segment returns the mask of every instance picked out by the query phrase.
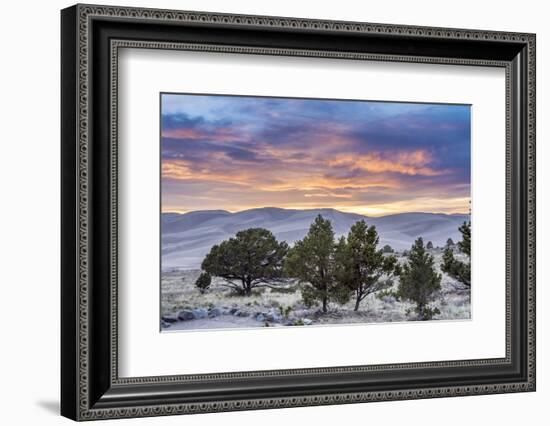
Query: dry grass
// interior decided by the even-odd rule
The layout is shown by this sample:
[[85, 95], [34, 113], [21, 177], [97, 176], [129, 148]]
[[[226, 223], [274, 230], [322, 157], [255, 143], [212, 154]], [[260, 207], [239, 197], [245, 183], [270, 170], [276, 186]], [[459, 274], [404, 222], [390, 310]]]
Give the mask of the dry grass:
[[[213, 277], [210, 289], [203, 294], [193, 285], [200, 274], [200, 270], [174, 270], [162, 273], [162, 316], [176, 315], [180, 310], [199, 308], [220, 308], [225, 314], [220, 317], [210, 319], [186, 321], [184, 325], [173, 327], [179, 329], [266, 326], [265, 322], [253, 320], [254, 316], [260, 313], [280, 313], [280, 309], [290, 309], [289, 314], [282, 321], [290, 319], [299, 325], [303, 319], [312, 320], [313, 324], [342, 324], [409, 321], [416, 320], [413, 304], [397, 300], [391, 296], [380, 297], [376, 294], [370, 295], [362, 303], [358, 312], [353, 311], [354, 303], [353, 299], [344, 305], [331, 305], [328, 313], [321, 313], [319, 307], [307, 308], [303, 303], [299, 284], [292, 281], [280, 284], [280, 288], [256, 288], [250, 296], [239, 295], [224, 285], [226, 281], [217, 277]], [[459, 320], [470, 319], [470, 290], [443, 273], [442, 289], [437, 293], [431, 306], [436, 307], [442, 312], [433, 319], [440, 320]], [[250, 319], [237, 321], [227, 313], [232, 308], [244, 313]], [[436, 267], [440, 267], [442, 252], [436, 249], [432, 251], [435, 259]], [[397, 290], [398, 278], [393, 283], [393, 289]], [[399, 262], [403, 262], [407, 259], [400, 255]], [[266, 325], [282, 325], [278, 323], [271, 324]]]

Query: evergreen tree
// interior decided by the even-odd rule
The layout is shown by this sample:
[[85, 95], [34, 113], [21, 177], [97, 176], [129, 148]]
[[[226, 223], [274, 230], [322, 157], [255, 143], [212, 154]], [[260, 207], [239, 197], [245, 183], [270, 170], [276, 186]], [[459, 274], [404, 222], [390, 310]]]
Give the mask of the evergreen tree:
[[213, 246], [203, 261], [201, 267], [208, 274], [225, 278], [227, 286], [244, 295], [249, 295], [253, 288], [269, 285], [273, 281], [282, 278], [284, 259], [288, 251], [288, 246], [285, 241], [279, 243], [271, 232], [262, 228], [252, 228], [237, 232], [236, 236], [217, 245]]
[[464, 222], [459, 229], [462, 235], [462, 239], [458, 244], [459, 250], [468, 257], [468, 262], [463, 262], [455, 258], [452, 249], [448, 246], [443, 253], [443, 263], [441, 267], [441, 270], [467, 287], [471, 287], [471, 267], [470, 263], [471, 251], [471, 222]]
[[428, 241], [427, 245], [426, 246], [427, 249], [429, 250], [433, 249], [433, 245], [432, 241]]
[[394, 251], [390, 245], [385, 245], [382, 249], [383, 252], [386, 253], [394, 253]]
[[308, 306], [312, 306], [319, 302], [321, 303], [323, 312], [328, 312], [328, 303], [332, 300], [340, 300], [341, 294], [335, 283], [335, 251], [334, 232], [330, 221], [318, 215], [310, 227], [307, 235], [301, 240], [296, 242], [289, 252], [285, 264], [285, 272], [287, 276], [296, 278], [303, 284], [302, 295], [304, 303]]
[[460, 251], [470, 258], [471, 252], [471, 222], [464, 222], [459, 229], [462, 235], [462, 240], [458, 244]]
[[392, 255], [385, 257], [383, 249], [379, 250], [377, 248], [379, 237], [375, 227], [366, 225], [365, 221], [361, 220], [355, 223], [351, 228], [346, 241], [342, 238], [338, 244], [337, 253], [337, 279], [340, 284], [348, 288], [353, 293], [355, 300], [354, 310], [358, 311], [360, 304], [368, 295], [393, 285], [389, 276], [385, 281], [381, 278], [392, 274], [397, 263], [396, 257]]
[[205, 293], [208, 288], [210, 287], [211, 283], [211, 275], [205, 272], [202, 272], [197, 279], [195, 283], [195, 285], [199, 290], [201, 294]]
[[454, 240], [453, 242], [452, 238], [448, 238], [446, 243], [446, 247], [449, 247], [454, 246]]
[[416, 304], [415, 312], [421, 320], [428, 320], [441, 312], [436, 308], [430, 308], [429, 303], [434, 299], [434, 293], [441, 289], [441, 275], [437, 273], [434, 267], [434, 258], [430, 254], [426, 252], [422, 237], [417, 239], [412, 247], [408, 260], [400, 269], [400, 282], [397, 294], [399, 298], [408, 300]]

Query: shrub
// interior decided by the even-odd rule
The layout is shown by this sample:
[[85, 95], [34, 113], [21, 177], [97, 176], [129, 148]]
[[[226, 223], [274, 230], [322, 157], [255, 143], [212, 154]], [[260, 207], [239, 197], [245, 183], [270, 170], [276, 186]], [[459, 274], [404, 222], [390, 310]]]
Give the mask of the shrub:
[[195, 283], [195, 285], [199, 290], [201, 294], [205, 293], [210, 286], [212, 281], [211, 278], [210, 274], [206, 273], [207, 272], [202, 272], [197, 279]]
[[390, 245], [385, 245], [382, 249], [383, 253], [394, 253], [394, 251]]

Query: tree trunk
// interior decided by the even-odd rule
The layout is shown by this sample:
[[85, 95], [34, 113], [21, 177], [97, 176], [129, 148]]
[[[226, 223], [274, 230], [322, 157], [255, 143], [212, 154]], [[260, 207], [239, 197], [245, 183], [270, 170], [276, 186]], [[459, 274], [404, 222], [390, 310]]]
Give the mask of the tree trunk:
[[328, 310], [328, 298], [325, 296], [323, 299], [323, 311], [325, 314]]
[[419, 320], [423, 320], [425, 319], [424, 314], [424, 306], [426, 306], [422, 303], [420, 303], [417, 305], [418, 315]]
[[355, 308], [354, 306], [354, 311], [358, 311], [359, 309], [360, 304], [361, 300], [360, 295], [357, 295], [356, 299]]
[[251, 284], [251, 280], [252, 281], [250, 277], [247, 277], [245, 283], [245, 295], [249, 296], [251, 293], [252, 288]]
[[354, 309], [354, 311], [358, 311], [359, 309], [360, 303], [363, 295], [362, 290], [362, 285], [361, 287], [356, 289], [356, 301]]

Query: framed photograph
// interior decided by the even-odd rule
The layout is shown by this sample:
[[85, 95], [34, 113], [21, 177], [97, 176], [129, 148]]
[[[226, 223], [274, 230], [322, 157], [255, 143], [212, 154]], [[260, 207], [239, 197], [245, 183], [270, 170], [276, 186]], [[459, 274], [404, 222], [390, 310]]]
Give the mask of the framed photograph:
[[61, 413], [74, 420], [86, 420], [529, 391], [535, 391], [535, 34], [115, 7], [77, 5], [61, 11], [62, 87], [62, 342]]

